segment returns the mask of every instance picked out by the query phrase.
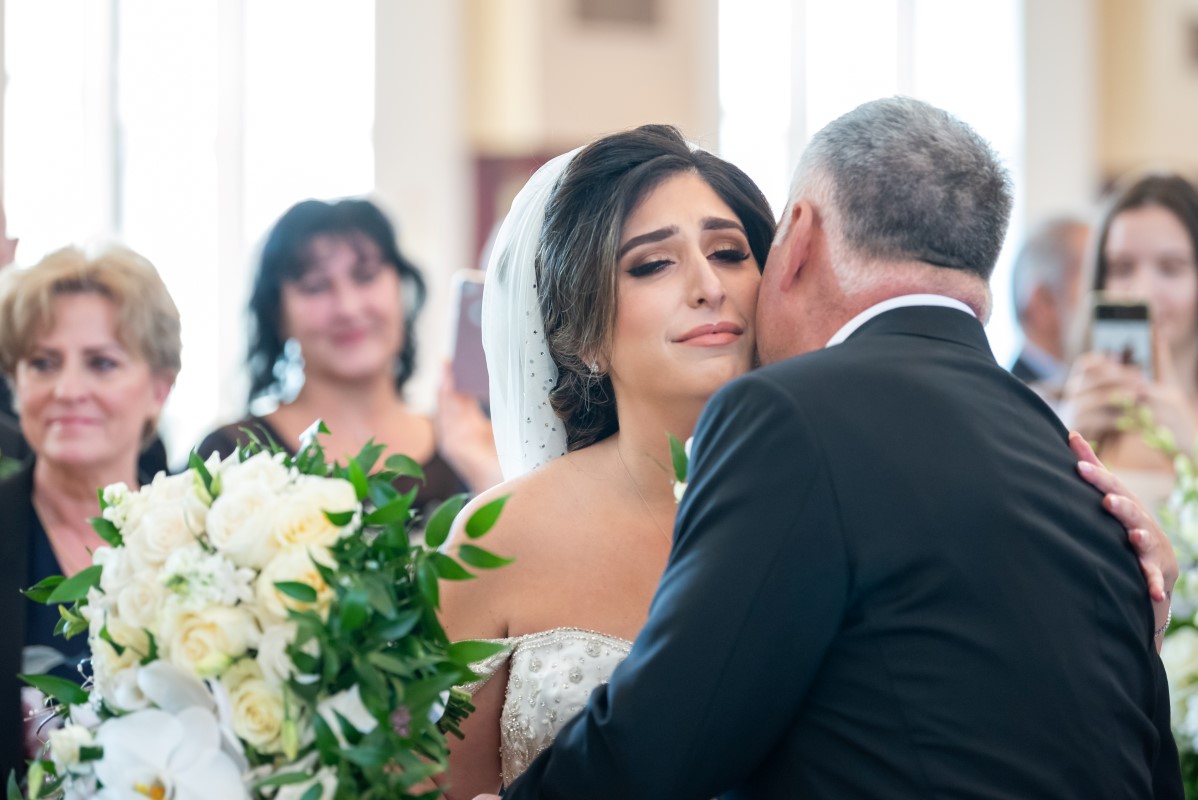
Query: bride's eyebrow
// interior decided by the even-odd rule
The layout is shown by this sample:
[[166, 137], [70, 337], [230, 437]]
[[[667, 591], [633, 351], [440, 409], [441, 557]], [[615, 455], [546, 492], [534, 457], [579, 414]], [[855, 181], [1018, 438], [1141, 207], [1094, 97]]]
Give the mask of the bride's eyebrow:
[[680, 229], [676, 226], [669, 226], [651, 232], [639, 235], [630, 239], [619, 248], [617, 255], [617, 261], [623, 258], [625, 254], [635, 247], [646, 244], [662, 241], [677, 234]]
[[739, 231], [747, 236], [745, 229], [740, 223], [730, 219], [714, 217], [707, 217], [702, 222], [702, 230], [720, 230], [733, 229]]

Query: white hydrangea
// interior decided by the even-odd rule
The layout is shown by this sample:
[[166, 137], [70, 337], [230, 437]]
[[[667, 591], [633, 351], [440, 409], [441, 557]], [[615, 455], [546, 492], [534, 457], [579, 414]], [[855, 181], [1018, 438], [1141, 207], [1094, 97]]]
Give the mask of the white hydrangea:
[[209, 553], [196, 543], [171, 553], [167, 559], [159, 576], [159, 582], [170, 591], [174, 602], [187, 609], [198, 610], [210, 605], [231, 606], [252, 601], [254, 595], [251, 585], [255, 575], [253, 570], [239, 567], [220, 553]]

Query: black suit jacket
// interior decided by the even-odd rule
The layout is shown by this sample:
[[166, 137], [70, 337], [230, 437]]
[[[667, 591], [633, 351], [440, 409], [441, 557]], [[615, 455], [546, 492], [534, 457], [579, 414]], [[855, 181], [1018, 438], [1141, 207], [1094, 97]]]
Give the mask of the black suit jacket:
[[1021, 352], [1011, 366], [1010, 370], [1011, 374], [1025, 383], [1033, 383], [1044, 380], [1046, 376], [1038, 371], [1032, 366], [1031, 362], [1025, 359], [1021, 350]]
[[718, 392], [700, 418], [693, 448], [692, 481], [679, 510], [673, 551], [646, 624], [626, 662], [508, 792], [508, 798], [929, 798], [1142, 798], [1181, 796], [1177, 753], [1169, 731], [1167, 685], [1152, 643], [1153, 612], [1123, 528], [1102, 510], [1100, 494], [1078, 477], [1063, 427], [1040, 398], [995, 363], [980, 323], [958, 310], [919, 306], [889, 311], [871, 320], [841, 345], [755, 371]]
[[29, 601], [19, 592], [30, 585], [28, 570], [28, 547], [33, 534], [34, 509], [32, 504], [33, 466], [30, 462], [19, 472], [0, 482], [0, 618], [3, 622], [3, 634], [0, 638], [0, 780], [6, 780], [10, 770], [16, 768], [23, 772], [22, 722], [19, 697], [22, 684], [16, 677], [21, 669], [22, 652], [26, 639], [26, 605]]

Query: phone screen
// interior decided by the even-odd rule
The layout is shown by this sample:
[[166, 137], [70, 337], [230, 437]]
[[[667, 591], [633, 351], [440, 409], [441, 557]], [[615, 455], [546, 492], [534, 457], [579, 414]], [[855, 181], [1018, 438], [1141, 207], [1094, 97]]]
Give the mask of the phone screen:
[[1106, 354], [1122, 363], [1137, 366], [1147, 377], [1152, 378], [1152, 336], [1148, 305], [1141, 303], [1120, 303], [1099, 300], [1094, 306], [1094, 317], [1091, 332], [1091, 350]]
[[457, 390], [478, 398], [483, 405], [489, 404], [489, 381], [482, 341], [481, 322], [483, 283], [483, 272], [471, 270], [462, 270], [455, 274], [453, 279], [455, 319], [453, 331], [453, 346], [452, 367], [453, 379]]

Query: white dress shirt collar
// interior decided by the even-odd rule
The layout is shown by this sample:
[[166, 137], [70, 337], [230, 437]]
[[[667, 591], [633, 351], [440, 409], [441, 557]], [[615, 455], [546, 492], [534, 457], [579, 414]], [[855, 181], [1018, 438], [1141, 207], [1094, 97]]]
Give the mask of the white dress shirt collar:
[[842, 343], [853, 333], [868, 321], [881, 314], [897, 308], [916, 306], [939, 306], [960, 310], [976, 318], [976, 314], [969, 306], [958, 300], [946, 296], [931, 294], [912, 294], [887, 299], [864, 310], [849, 321], [827, 342], [826, 348]]

